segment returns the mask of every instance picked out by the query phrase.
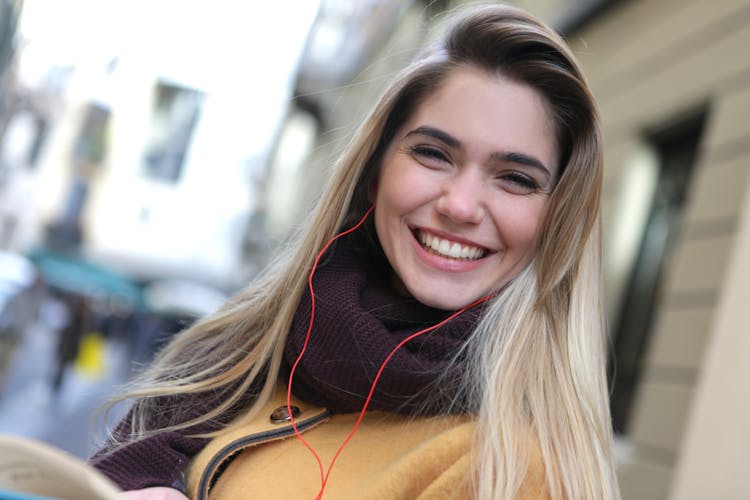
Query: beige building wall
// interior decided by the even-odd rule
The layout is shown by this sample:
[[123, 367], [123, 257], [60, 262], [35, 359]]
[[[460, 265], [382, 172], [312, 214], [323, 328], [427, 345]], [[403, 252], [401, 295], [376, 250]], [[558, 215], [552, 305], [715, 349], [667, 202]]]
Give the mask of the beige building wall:
[[698, 108], [709, 111], [688, 193], [680, 234], [667, 265], [663, 288], [626, 439], [632, 452], [619, 471], [624, 499], [750, 498], [750, 489], [741, 471], [750, 471], [750, 397], [743, 388], [750, 364], [748, 329], [750, 236], [750, 213], [740, 217], [743, 201], [750, 193], [750, 0], [727, 0], [708, 2], [702, 0], [633, 0], [619, 2], [568, 37], [582, 63], [601, 106], [606, 145], [605, 228], [610, 235], [629, 162], [642, 146], [644, 131], [667, 125]]
[[750, 324], [750, 310], [748, 306], [750, 295], [750, 183], [746, 183], [744, 207], [739, 218], [735, 242], [731, 251], [725, 283], [720, 293], [712, 329], [702, 367], [702, 375], [695, 391], [691, 413], [687, 419], [682, 445], [682, 451], [677, 461], [671, 494], [674, 500], [727, 499], [750, 498], [750, 484], [747, 480], [747, 474], [750, 469], [750, 454], [747, 446], [750, 442], [750, 403], [744, 381], [750, 380], [750, 336], [747, 329]]

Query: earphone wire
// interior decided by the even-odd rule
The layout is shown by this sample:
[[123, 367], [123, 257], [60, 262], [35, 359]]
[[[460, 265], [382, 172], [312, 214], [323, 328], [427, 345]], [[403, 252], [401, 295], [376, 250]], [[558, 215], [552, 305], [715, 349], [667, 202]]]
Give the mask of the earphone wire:
[[287, 410], [293, 430], [295, 435], [312, 454], [318, 465], [321, 482], [321, 486], [316, 496], [316, 500], [321, 499], [333, 468], [338, 458], [358, 429], [371, 402], [378, 382], [388, 363], [400, 348], [413, 339], [436, 329], [442, 326], [467, 310], [489, 299], [491, 295], [484, 296], [458, 310], [436, 324], [409, 335], [394, 347], [381, 364], [377, 373], [372, 382], [369, 392], [356, 421], [351, 430], [334, 455], [325, 473], [322, 460], [313, 448], [301, 434], [297, 427], [291, 407], [291, 400], [293, 376], [308, 346], [314, 321], [315, 311], [315, 298], [312, 281], [314, 273], [318, 265], [319, 261], [334, 241], [354, 231], [360, 227], [374, 209], [376, 205], [372, 205], [359, 222], [352, 227], [334, 236], [317, 255], [308, 278], [308, 285], [311, 297], [311, 312], [308, 327], [302, 348], [290, 371], [287, 392]]
[[365, 221], [375, 208], [374, 203], [367, 211], [358, 223], [352, 227], [336, 235], [327, 242], [317, 255], [314, 262], [308, 277], [308, 286], [311, 298], [311, 311], [309, 323], [304, 342], [299, 354], [292, 367], [290, 372], [287, 390], [287, 410], [293, 430], [295, 435], [311, 453], [317, 462], [319, 470], [321, 482], [321, 489], [316, 497], [321, 499], [326, 480], [327, 474], [324, 473], [322, 460], [309, 443], [304, 438], [299, 431], [295, 421], [291, 405], [292, 383], [295, 372], [308, 346], [314, 322], [315, 312], [315, 296], [313, 286], [313, 277], [321, 258], [332, 244], [338, 239], [358, 229]]

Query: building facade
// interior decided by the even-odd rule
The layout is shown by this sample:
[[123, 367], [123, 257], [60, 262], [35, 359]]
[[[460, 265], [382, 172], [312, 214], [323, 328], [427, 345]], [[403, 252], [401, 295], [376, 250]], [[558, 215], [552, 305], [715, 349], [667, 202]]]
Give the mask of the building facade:
[[750, 401], [743, 386], [750, 367], [749, 312], [750, 160], [750, 2], [743, 0], [704, 2], [700, 0], [631, 0], [607, 3], [579, 24], [560, 16], [560, 4], [584, 4], [593, 2], [518, 2], [542, 16], [555, 15], [570, 26], [564, 33], [583, 65], [601, 107], [606, 150], [604, 201], [606, 299], [613, 354], [613, 413], [622, 446], [620, 476], [624, 499], [662, 499], [749, 498], [750, 490], [744, 475], [750, 468], [746, 445], [750, 444]]

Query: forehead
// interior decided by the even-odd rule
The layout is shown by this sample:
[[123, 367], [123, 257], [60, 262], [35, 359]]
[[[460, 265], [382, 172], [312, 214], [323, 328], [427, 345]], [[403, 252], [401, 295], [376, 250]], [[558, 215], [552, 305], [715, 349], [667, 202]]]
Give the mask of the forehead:
[[419, 104], [404, 126], [404, 134], [415, 127], [426, 125], [438, 128], [448, 133], [473, 150], [516, 151], [534, 155], [552, 168], [557, 168], [557, 147], [553, 122], [546, 99], [534, 88], [526, 84], [517, 82], [501, 75], [495, 75], [471, 68], [458, 68], [450, 73], [442, 84]]

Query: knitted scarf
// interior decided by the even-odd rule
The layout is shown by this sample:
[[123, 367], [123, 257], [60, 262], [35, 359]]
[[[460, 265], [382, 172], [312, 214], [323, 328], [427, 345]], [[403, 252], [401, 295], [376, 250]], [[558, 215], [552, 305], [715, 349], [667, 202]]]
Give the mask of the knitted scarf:
[[[314, 273], [313, 286], [316, 299], [314, 322], [308, 346], [295, 372], [292, 384], [293, 392], [299, 398], [338, 413], [360, 411], [381, 364], [398, 343], [411, 334], [438, 323], [452, 313], [428, 307], [394, 289], [391, 266], [376, 264], [342, 245], [338, 245]], [[392, 357], [378, 382], [369, 408], [397, 413], [420, 414], [467, 411], [469, 404], [459, 390], [464, 375], [465, 363], [463, 347], [475, 326], [481, 312], [481, 305], [466, 311], [439, 328], [411, 340]], [[294, 318], [284, 353], [286, 365], [282, 371], [287, 377], [304, 344], [310, 319], [311, 301], [309, 290], [305, 290]]]

